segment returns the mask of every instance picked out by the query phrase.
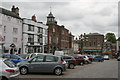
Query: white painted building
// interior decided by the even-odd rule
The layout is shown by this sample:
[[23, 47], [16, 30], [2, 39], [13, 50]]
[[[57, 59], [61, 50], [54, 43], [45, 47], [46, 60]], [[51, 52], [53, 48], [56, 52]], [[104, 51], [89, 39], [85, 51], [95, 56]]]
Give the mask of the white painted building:
[[[11, 11], [1, 8], [0, 9], [0, 25], [1, 29], [0, 27], [1, 31], [1, 34], [3, 35], [1, 35], [4, 39], [3, 49], [4, 53], [8, 53], [13, 52], [14, 54], [14, 52], [18, 53], [19, 52], [20, 54], [22, 46], [21, 44], [22, 42], [21, 43], [22, 37], [22, 20], [19, 16], [19, 9], [17, 6], [15, 9], [14, 5], [11, 10]], [[15, 46], [14, 49], [11, 47], [9, 46], [12, 44], [16, 45]]]
[[73, 48], [74, 52], [78, 52], [79, 51], [79, 47], [78, 40], [74, 40], [73, 43]]
[[116, 44], [117, 46], [117, 55], [120, 56], [120, 36], [117, 40]]
[[37, 22], [36, 19], [35, 15], [31, 17], [33, 18], [31, 19], [29, 19], [23, 18], [23, 36], [22, 34], [23, 38], [23, 46], [22, 44], [23, 50], [23, 54], [30, 53], [44, 53], [44, 46], [47, 45], [47, 32], [48, 26], [47, 26], [40, 22]]

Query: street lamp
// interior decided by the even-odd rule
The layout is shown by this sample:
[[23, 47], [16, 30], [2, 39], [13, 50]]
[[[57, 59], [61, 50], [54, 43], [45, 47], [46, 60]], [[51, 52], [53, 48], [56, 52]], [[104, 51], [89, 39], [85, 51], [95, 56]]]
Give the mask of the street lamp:
[[10, 54], [13, 54], [15, 50], [15, 46], [16, 47], [14, 43], [13, 43], [9, 46], [11, 47]]

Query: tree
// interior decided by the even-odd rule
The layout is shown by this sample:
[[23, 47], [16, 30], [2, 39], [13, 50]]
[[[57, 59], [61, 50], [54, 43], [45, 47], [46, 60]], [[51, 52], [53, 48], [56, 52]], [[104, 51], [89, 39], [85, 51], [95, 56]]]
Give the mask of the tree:
[[116, 43], [116, 37], [114, 33], [108, 33], [105, 35], [105, 39], [109, 42]]

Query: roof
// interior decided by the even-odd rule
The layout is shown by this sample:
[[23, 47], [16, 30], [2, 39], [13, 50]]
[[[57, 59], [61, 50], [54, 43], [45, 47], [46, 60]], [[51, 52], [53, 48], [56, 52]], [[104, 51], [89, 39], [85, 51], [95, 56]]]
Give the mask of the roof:
[[52, 13], [53, 12], [50, 12], [47, 17], [51, 17], [55, 18]]
[[116, 40], [120, 41], [120, 37]]
[[104, 36], [102, 34], [96, 33], [90, 33], [86, 35], [99, 35]]
[[18, 15], [11, 11], [4, 9], [0, 7], [0, 13], [10, 16], [16, 18], [21, 19]]

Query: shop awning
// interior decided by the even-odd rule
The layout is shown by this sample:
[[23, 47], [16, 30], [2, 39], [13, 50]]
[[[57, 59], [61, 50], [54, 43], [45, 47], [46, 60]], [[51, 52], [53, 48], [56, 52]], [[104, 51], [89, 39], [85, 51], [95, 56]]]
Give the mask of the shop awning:
[[96, 52], [99, 51], [103, 51], [100, 49], [85, 49], [82, 51], [92, 51]]

